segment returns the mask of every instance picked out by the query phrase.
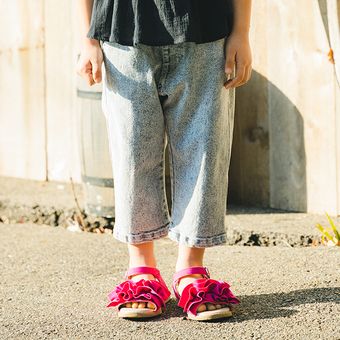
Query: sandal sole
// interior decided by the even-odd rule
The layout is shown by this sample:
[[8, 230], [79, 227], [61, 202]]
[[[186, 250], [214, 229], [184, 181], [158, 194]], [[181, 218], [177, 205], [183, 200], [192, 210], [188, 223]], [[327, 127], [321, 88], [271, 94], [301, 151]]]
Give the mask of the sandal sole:
[[148, 308], [124, 308], [124, 307], [120, 309], [118, 313], [118, 317], [127, 318], [148, 318], [160, 315], [161, 313], [162, 315], [162, 309], [160, 308], [159, 310], [155, 311], [151, 310]]
[[[191, 313], [187, 313], [187, 318], [192, 320], [201, 321], [214, 320], [218, 319], [227, 318], [231, 317], [233, 315], [231, 310], [226, 308], [221, 308], [221, 309], [209, 311], [199, 312], [195, 315]], [[227, 310], [222, 310], [225, 309]]]
[[[149, 318], [157, 316], [163, 313], [163, 309], [161, 308], [155, 311], [148, 308], [133, 308], [123, 307], [119, 309], [118, 313], [118, 317], [125, 318]], [[172, 298], [170, 297], [164, 302], [166, 303]]]

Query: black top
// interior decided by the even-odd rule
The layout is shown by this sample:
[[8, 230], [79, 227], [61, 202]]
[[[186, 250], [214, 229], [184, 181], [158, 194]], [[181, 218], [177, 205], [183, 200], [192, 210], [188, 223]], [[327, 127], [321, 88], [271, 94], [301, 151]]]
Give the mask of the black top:
[[125, 45], [133, 46], [137, 43], [143, 43], [149, 45], [167, 45], [189, 41], [201, 43], [218, 40], [229, 35], [231, 31], [233, 23], [233, 8], [232, 4], [233, 0], [94, 0], [90, 28], [86, 37], [104, 41], [116, 42]]

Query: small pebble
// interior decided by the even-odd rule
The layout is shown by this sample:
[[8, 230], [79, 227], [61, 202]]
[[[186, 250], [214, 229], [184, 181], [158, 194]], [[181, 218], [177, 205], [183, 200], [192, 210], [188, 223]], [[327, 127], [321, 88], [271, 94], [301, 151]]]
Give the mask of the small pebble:
[[130, 308], [132, 307], [132, 304], [131, 303], [127, 303], [126, 302], [125, 307]]
[[216, 304], [215, 307], [217, 309], [219, 309], [223, 307], [219, 304]]
[[145, 308], [146, 306], [147, 305], [143, 302], [141, 302], [140, 304], [139, 302], [138, 308]]
[[134, 308], [138, 308], [138, 304], [139, 306], [138, 302], [133, 302], [131, 307]]

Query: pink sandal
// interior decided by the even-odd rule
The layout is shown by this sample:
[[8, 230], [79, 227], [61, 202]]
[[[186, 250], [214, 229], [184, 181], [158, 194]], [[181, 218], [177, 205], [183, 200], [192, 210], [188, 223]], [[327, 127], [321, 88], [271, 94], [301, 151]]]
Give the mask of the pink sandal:
[[[182, 308], [184, 312], [186, 312], [189, 319], [202, 321], [207, 320], [218, 319], [232, 316], [231, 305], [239, 304], [240, 300], [234, 296], [229, 288], [230, 286], [228, 283], [223, 281], [210, 279], [208, 268], [198, 266], [196, 267], [190, 267], [179, 271], [174, 275], [172, 288], [178, 301], [178, 306]], [[177, 286], [181, 278], [193, 274], [199, 274], [203, 275], [203, 278], [195, 280], [194, 282], [187, 285], [183, 290], [181, 296], [178, 291]], [[198, 306], [204, 303], [212, 303], [226, 306], [219, 309], [197, 312]]]
[[[125, 274], [125, 281], [116, 286], [113, 291], [108, 294], [110, 302], [106, 307], [112, 307], [117, 306], [119, 317], [132, 318], [138, 318], [151, 317], [159, 315], [165, 310], [165, 304], [169, 301], [171, 293], [167, 287], [165, 282], [160, 274], [160, 272], [157, 268], [145, 266], [139, 266], [127, 270]], [[124, 307], [122, 306], [130, 301], [130, 303], [137, 302], [144, 302], [146, 303], [151, 302], [155, 305], [155, 309], [145, 308], [132, 308]], [[152, 274], [156, 279], [148, 280], [142, 279], [138, 281], [134, 281], [130, 279], [131, 276], [138, 274]]]

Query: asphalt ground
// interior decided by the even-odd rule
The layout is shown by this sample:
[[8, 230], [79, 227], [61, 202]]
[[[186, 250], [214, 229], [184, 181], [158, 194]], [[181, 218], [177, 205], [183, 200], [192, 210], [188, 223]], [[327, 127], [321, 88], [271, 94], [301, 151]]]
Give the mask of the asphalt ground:
[[[106, 308], [108, 293], [121, 281], [128, 262], [125, 245], [115, 240], [111, 234], [73, 233], [62, 227], [28, 224], [0, 224], [0, 339], [197, 339], [340, 339], [339, 327], [340, 315], [340, 247], [265, 247], [219, 246], [207, 249], [205, 265], [209, 267], [212, 277], [230, 282], [233, 293], [240, 298], [241, 304], [235, 309], [233, 317], [224, 321], [202, 322], [187, 320], [173, 297], [162, 316], [146, 321], [136, 321], [117, 319], [114, 308]], [[167, 237], [156, 242], [158, 267], [170, 287], [176, 258], [176, 244]]]

